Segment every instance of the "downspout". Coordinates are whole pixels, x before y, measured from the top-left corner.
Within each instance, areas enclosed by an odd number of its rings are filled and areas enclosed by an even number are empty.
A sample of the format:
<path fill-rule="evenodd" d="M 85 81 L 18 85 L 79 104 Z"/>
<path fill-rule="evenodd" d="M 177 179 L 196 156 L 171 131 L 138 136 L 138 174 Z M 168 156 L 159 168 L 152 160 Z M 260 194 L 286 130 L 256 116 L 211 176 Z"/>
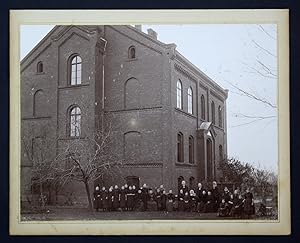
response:
<path fill-rule="evenodd" d="M 105 97 L 105 92 L 104 88 L 105 84 L 105 54 L 107 42 L 107 40 L 105 40 L 105 39 L 101 37 L 100 39 L 104 42 L 103 52 L 102 57 L 102 107 L 101 124 L 101 130 L 103 133 L 104 129 L 104 109 L 105 105 L 104 107 Z"/>

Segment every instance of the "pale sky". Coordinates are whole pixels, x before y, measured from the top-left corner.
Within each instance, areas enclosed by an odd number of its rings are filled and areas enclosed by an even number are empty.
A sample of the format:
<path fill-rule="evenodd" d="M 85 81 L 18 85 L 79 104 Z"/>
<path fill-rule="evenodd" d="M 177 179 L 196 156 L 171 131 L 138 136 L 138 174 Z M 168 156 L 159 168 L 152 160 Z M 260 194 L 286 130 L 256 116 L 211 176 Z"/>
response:
<path fill-rule="evenodd" d="M 277 171 L 278 157 L 277 124 L 277 110 L 264 103 L 256 101 L 240 94 L 232 84 L 256 96 L 267 100 L 276 106 L 277 100 L 277 42 L 276 38 L 277 32 L 276 25 L 268 25 L 220 24 L 216 25 L 211 24 L 196 25 L 161 25 L 141 26 L 146 34 L 148 28 L 154 29 L 158 34 L 158 39 L 165 43 L 173 43 L 177 44 L 177 50 L 222 87 L 230 90 L 227 105 L 228 156 L 237 158 L 243 161 L 260 167 Z M 53 27 L 49 25 L 22 25 L 20 35 L 20 58 L 22 59 Z M 258 119 L 263 116 L 271 116 L 274 118 Z M 258 118 L 245 118 L 245 116 L 256 117 Z"/>

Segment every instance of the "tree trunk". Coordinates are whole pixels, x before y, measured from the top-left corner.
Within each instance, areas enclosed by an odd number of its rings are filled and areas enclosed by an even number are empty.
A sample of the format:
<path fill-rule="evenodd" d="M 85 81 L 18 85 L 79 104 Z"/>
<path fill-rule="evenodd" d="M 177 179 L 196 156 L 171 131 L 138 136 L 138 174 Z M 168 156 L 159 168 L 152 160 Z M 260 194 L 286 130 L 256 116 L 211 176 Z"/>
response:
<path fill-rule="evenodd" d="M 93 211 L 92 199 L 91 198 L 89 186 L 88 180 L 85 180 L 84 182 L 85 186 L 88 199 L 89 206 L 89 210 L 92 211 Z"/>

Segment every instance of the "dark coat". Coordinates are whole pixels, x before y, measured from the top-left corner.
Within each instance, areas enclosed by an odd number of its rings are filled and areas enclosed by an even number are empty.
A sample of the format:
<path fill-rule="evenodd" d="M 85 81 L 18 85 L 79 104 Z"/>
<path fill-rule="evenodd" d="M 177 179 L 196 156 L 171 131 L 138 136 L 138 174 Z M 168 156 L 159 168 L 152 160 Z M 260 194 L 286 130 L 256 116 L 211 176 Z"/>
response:
<path fill-rule="evenodd" d="M 183 190 L 184 195 L 186 192 L 189 192 L 189 190 L 188 186 L 183 187 L 182 185 L 181 185 L 178 191 L 179 194 L 180 190 Z"/>
<path fill-rule="evenodd" d="M 126 208 L 126 193 L 125 189 L 121 189 L 120 192 L 120 208 L 122 208 L 122 209 Z"/>
<path fill-rule="evenodd" d="M 107 190 L 105 190 L 103 191 L 102 189 L 101 196 L 103 209 L 107 209 L 108 207 L 108 194 Z"/>
<path fill-rule="evenodd" d="M 114 195 L 113 202 L 113 207 L 114 209 L 118 209 L 120 205 L 119 203 L 119 199 L 120 193 L 119 189 L 114 189 L 113 192 L 113 197 Z"/>
<path fill-rule="evenodd" d="M 174 210 L 173 209 L 174 195 L 172 193 L 168 193 L 170 194 L 167 194 L 166 209 L 169 213 L 170 212 Z"/>
<path fill-rule="evenodd" d="M 98 189 L 98 191 L 95 190 L 94 194 L 93 192 L 94 200 L 94 208 L 98 210 L 99 209 L 102 207 L 101 198 L 101 193 Z"/>

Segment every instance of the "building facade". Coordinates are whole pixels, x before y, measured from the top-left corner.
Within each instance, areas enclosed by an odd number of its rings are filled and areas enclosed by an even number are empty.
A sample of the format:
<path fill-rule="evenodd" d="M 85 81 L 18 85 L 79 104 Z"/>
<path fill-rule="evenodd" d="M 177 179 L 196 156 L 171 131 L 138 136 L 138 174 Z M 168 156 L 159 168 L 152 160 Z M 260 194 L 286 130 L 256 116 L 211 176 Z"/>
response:
<path fill-rule="evenodd" d="M 57 154 L 79 136 L 93 136 L 93 133 L 105 125 L 111 124 L 112 146 L 118 157 L 124 161 L 119 175 L 94 182 L 105 185 L 116 184 L 121 185 L 125 183 L 141 185 L 145 183 L 153 187 L 162 184 L 169 189 L 177 190 L 178 185 L 183 179 L 191 186 L 195 186 L 197 182 L 209 182 L 219 179 L 222 175 L 218 165 L 227 155 L 226 102 L 228 91 L 223 89 L 178 52 L 175 44 L 166 44 L 159 41 L 156 32 L 151 29 L 146 33 L 142 32 L 140 26 L 56 26 L 49 33 L 21 62 L 21 89 L 22 139 L 30 138 L 28 145 L 22 145 L 21 180 L 22 196 L 30 191 L 31 174 L 34 166 L 26 151 L 38 154 L 44 137 L 51 138 L 55 141 L 47 146 L 47 151 L 42 155 L 46 160 L 48 155 Z M 85 190 L 80 186 L 72 187 L 79 196 Z"/>

